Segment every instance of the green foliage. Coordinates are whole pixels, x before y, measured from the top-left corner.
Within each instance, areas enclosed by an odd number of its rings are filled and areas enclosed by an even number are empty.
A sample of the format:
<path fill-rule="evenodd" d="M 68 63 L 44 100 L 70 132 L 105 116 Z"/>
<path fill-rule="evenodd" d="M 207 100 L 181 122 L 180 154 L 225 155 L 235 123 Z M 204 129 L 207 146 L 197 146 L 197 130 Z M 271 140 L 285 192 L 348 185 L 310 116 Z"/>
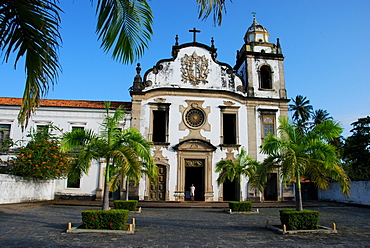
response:
<path fill-rule="evenodd" d="M 11 147 L 15 145 L 15 142 L 10 138 L 6 139 L 5 139 L 1 142 L 0 143 L 0 154 L 7 154 L 9 152 L 10 148 Z"/>
<path fill-rule="evenodd" d="M 226 1 L 224 0 L 196 0 L 198 7 L 199 13 L 198 18 L 200 19 L 202 18 L 203 20 L 207 19 L 210 14 L 213 13 L 213 21 L 214 25 L 221 25 L 222 21 L 223 12 L 227 13 L 226 12 Z"/>
<path fill-rule="evenodd" d="M 81 212 L 83 225 L 83 229 L 94 229 L 115 230 L 126 230 L 126 223 L 128 219 L 129 214 L 129 210 L 123 210 L 113 209 L 111 210 L 88 210 Z"/>
<path fill-rule="evenodd" d="M 42 132 L 30 133 L 28 136 L 32 138 L 25 147 L 19 148 L 16 158 L 13 159 L 8 162 L 8 173 L 14 175 L 20 176 L 26 179 L 40 179 L 45 180 L 66 178 L 70 165 L 70 156 L 66 153 L 60 151 L 59 146 L 60 143 L 58 138 L 51 134 L 52 130 L 57 129 L 56 127 L 51 126 L 42 130 Z"/>
<path fill-rule="evenodd" d="M 236 178 L 240 178 L 241 174 L 247 177 L 252 178 L 255 172 L 256 167 L 259 163 L 253 160 L 251 155 L 247 154 L 246 150 L 242 147 L 234 160 L 223 160 L 219 161 L 216 165 L 216 172 L 220 173 L 217 182 L 219 185 L 223 183 L 228 179 L 232 182 Z"/>
<path fill-rule="evenodd" d="M 240 202 L 232 201 L 233 202 L 229 202 L 229 207 L 232 211 L 233 212 L 248 212 L 252 210 L 252 203 L 249 201 L 244 201 Z"/>
<path fill-rule="evenodd" d="M 280 213 L 280 218 L 282 225 L 286 225 L 287 230 L 311 230 L 318 229 L 318 223 L 319 217 L 320 215 L 318 211 L 314 211 L 308 210 L 297 211 L 292 209 L 284 209 L 279 211 Z"/>
<path fill-rule="evenodd" d="M 301 123 L 302 124 L 309 120 L 311 114 L 313 110 L 312 104 L 311 106 L 310 104 L 310 100 L 309 100 L 301 95 L 297 95 L 295 99 L 292 99 L 293 104 L 289 104 L 289 110 L 294 112 L 293 113 L 292 117 L 297 123 Z"/>
<path fill-rule="evenodd" d="M 138 201 L 136 200 L 118 200 L 114 201 L 114 208 L 117 209 L 122 209 L 132 211 L 136 211 L 137 209 Z"/>
<path fill-rule="evenodd" d="M 73 166 L 73 171 L 79 176 L 81 172 L 87 173 L 91 165 L 91 160 L 104 158 L 106 162 L 105 181 L 105 187 L 102 206 L 103 210 L 108 210 L 109 206 L 109 187 L 115 184 L 120 184 L 119 175 L 123 175 L 127 178 L 137 182 L 143 174 L 147 174 L 150 180 L 157 177 L 157 168 L 151 155 L 151 143 L 143 137 L 141 133 L 135 128 L 130 128 L 122 130 L 119 123 L 124 119 L 125 114 L 120 105 L 112 115 L 110 112 L 110 102 L 104 102 L 106 112 L 105 117 L 101 126 L 101 133 L 97 134 L 92 130 L 74 130 L 63 135 L 62 146 L 63 151 L 72 151 L 76 156 Z"/>
<path fill-rule="evenodd" d="M 326 189 L 330 180 L 337 181 L 341 184 L 342 193 L 348 195 L 350 187 L 347 175 L 341 166 L 336 148 L 329 143 L 340 135 L 342 129 L 339 124 L 331 120 L 326 120 L 316 126 L 312 129 L 302 132 L 301 127 L 290 123 L 287 117 L 280 117 L 280 125 L 278 129 L 279 135 L 277 136 L 270 134 L 265 140 L 261 150 L 262 153 L 269 155 L 265 160 L 262 166 L 258 168 L 254 182 L 262 191 L 267 180 L 269 173 L 274 171 L 278 168 L 284 183 L 296 182 L 296 190 L 297 210 L 302 210 L 300 181 L 301 177 L 308 176 L 312 182 L 314 182 L 319 189 Z"/>
<path fill-rule="evenodd" d="M 360 180 L 366 181 L 370 180 L 370 116 L 363 118 L 359 118 L 357 122 L 352 123 L 353 128 L 351 131 L 352 135 L 347 138 L 344 145 L 343 150 L 343 156 L 344 166 L 351 180 L 362 181 Z"/>

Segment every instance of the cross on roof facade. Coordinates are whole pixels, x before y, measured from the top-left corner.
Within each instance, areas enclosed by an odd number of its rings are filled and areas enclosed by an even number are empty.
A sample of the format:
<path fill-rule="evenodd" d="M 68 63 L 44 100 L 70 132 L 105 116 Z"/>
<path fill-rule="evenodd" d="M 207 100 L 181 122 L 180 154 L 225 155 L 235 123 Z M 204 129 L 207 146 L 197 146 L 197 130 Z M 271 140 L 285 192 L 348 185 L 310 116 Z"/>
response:
<path fill-rule="evenodd" d="M 196 42 L 196 33 L 200 33 L 201 31 L 196 29 L 195 27 L 191 30 L 188 31 L 193 33 L 193 42 Z"/>

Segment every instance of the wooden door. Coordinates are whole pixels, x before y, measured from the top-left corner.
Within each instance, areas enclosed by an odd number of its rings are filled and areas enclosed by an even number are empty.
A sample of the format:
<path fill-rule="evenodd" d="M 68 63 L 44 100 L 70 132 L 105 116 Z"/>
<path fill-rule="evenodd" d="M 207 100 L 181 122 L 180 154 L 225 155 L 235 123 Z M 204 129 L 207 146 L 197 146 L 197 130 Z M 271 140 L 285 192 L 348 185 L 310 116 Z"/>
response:
<path fill-rule="evenodd" d="M 166 199 L 166 167 L 162 165 L 157 165 L 158 167 L 158 171 L 157 184 L 155 185 L 152 183 L 151 182 L 150 189 L 150 193 L 149 200 L 154 201 L 165 201 Z"/>

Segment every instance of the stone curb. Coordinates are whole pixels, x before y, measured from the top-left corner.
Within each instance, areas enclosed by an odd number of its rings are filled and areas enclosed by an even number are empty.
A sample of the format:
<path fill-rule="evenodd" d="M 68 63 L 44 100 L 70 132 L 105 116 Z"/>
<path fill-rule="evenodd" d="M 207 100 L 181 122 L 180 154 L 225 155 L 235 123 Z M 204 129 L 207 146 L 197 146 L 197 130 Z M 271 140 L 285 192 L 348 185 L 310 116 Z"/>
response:
<path fill-rule="evenodd" d="M 338 231 L 334 229 L 327 227 L 318 225 L 319 229 L 313 230 L 289 230 L 285 231 L 282 229 L 276 226 L 272 225 L 266 225 L 265 228 L 278 232 L 280 234 L 291 234 L 306 233 L 310 233 L 308 234 L 315 233 L 328 233 L 326 234 L 338 233 Z"/>
<path fill-rule="evenodd" d="M 134 217 L 132 220 L 132 224 L 128 224 L 129 228 L 129 230 L 112 230 L 94 229 L 80 229 L 76 227 L 72 227 L 72 223 L 69 222 L 68 225 L 68 229 L 67 227 L 66 233 L 98 233 L 117 234 L 134 234 L 135 232 L 136 222 Z"/>
<path fill-rule="evenodd" d="M 232 212 L 232 211 L 230 208 L 229 210 L 225 209 L 223 211 L 229 214 L 237 214 L 246 215 L 255 214 L 259 214 L 259 209 L 254 210 L 245 212 Z"/>
<path fill-rule="evenodd" d="M 135 225 L 133 225 L 133 227 L 132 231 L 118 230 L 107 230 L 89 229 L 79 229 L 76 227 L 72 227 L 71 229 L 67 229 L 66 232 L 67 233 L 98 233 L 115 234 L 134 234 L 135 232 Z"/>

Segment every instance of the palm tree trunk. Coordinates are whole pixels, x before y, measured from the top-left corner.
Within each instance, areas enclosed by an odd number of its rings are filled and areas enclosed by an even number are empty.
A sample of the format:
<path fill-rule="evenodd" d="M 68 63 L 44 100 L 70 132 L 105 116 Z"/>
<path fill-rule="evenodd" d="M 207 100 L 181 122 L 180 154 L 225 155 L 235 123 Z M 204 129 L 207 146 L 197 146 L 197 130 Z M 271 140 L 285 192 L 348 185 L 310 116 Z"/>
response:
<path fill-rule="evenodd" d="M 102 206 L 102 210 L 109 210 L 109 182 L 106 181 L 104 187 L 103 201 Z"/>
<path fill-rule="evenodd" d="M 126 181 L 126 201 L 130 200 L 129 199 L 129 179 L 127 176 Z"/>
<path fill-rule="evenodd" d="M 110 167 L 109 169 L 110 162 L 110 158 L 108 157 L 107 156 L 106 161 L 105 179 L 104 191 L 102 207 L 102 210 L 109 210 L 109 194 L 110 176 Z"/>
<path fill-rule="evenodd" d="M 296 188 L 295 192 L 296 200 L 296 209 L 297 211 L 301 211 L 303 210 L 303 206 L 301 192 L 300 174 L 299 172 L 298 172 L 297 171 L 296 182 Z"/>

